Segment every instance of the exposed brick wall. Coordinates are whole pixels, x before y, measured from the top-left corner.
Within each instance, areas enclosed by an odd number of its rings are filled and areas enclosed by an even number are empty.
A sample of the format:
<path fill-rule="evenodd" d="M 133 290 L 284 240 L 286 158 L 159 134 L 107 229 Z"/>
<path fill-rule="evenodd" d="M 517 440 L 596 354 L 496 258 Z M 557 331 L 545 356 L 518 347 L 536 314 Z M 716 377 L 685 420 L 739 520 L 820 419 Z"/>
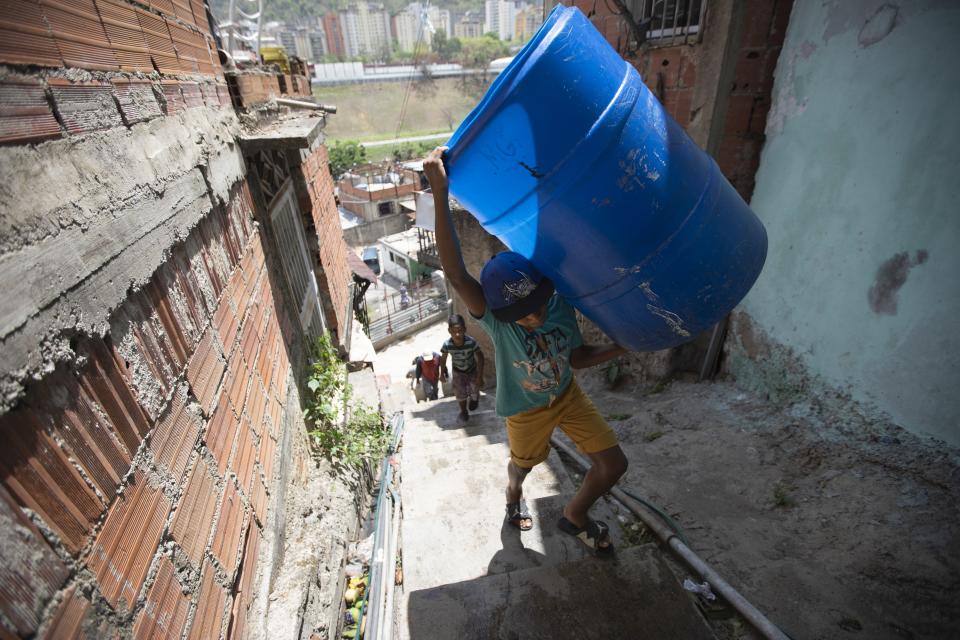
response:
<path fill-rule="evenodd" d="M 729 90 L 725 121 L 716 157 L 721 170 L 745 200 L 750 201 L 764 141 L 767 116 L 770 108 L 775 69 L 783 43 L 794 0 L 748 0 L 744 9 L 732 80 Z"/>
<path fill-rule="evenodd" d="M 0 144 L 34 142 L 136 123 L 187 108 L 199 106 L 227 106 L 229 102 L 226 84 L 201 0 L 153 3 L 137 3 L 127 0 L 2 0 L 0 8 L 5 20 L 0 23 L 0 64 L 32 66 L 28 74 L 6 73 L 0 81 Z M 95 78 L 83 72 L 102 72 Z M 195 81 L 185 81 L 184 76 L 195 76 Z M 62 69 L 76 69 L 67 76 Z"/>
<path fill-rule="evenodd" d="M 75 637 L 83 628 L 110 627 L 115 633 L 215 638 L 243 628 L 270 493 L 290 367 L 281 326 L 290 322 L 274 299 L 258 232 L 252 226 L 252 203 L 245 181 L 235 185 L 228 207 L 213 210 L 189 236 L 173 248 L 168 261 L 112 316 L 109 336 L 80 339 L 76 347 L 83 364 L 58 369 L 29 387 L 19 408 L 0 416 L 0 430 L 7 444 L 0 453 L 0 518 L 15 535 L 7 541 L 0 577 L 0 632 L 30 636 L 39 630 L 48 637 Z M 69 571 L 67 563 L 84 571 Z"/>
<path fill-rule="evenodd" d="M 334 197 L 334 185 L 329 166 L 329 155 L 325 145 L 319 144 L 314 149 L 301 151 L 301 166 L 309 194 L 311 215 L 318 241 L 319 259 L 321 270 L 317 272 L 318 286 L 329 299 L 327 323 L 342 335 L 345 327 L 352 277 L 347 261 L 348 248 L 343 237 L 338 209 Z"/>
<path fill-rule="evenodd" d="M 306 75 L 271 73 L 260 70 L 246 70 L 238 72 L 229 72 L 226 76 L 234 106 L 238 108 L 245 108 L 282 97 L 293 98 L 308 98 L 312 96 L 310 80 Z"/>

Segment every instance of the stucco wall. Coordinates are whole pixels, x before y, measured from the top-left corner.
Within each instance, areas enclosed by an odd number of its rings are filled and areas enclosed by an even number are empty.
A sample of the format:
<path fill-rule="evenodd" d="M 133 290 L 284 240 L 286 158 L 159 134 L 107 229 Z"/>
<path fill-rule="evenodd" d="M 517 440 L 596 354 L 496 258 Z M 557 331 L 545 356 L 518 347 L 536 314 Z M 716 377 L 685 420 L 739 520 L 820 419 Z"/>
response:
<path fill-rule="evenodd" d="M 728 365 L 741 380 L 763 387 L 790 378 L 784 373 L 797 363 L 824 382 L 881 411 L 906 428 L 959 444 L 960 376 L 953 356 L 960 352 L 960 337 L 955 330 L 960 306 L 960 255 L 955 246 L 960 236 L 960 218 L 957 214 L 960 120 L 956 116 L 960 85 L 946 78 L 960 54 L 960 8 L 955 3 L 931 1 L 891 4 L 878 1 L 816 2 L 796 2 L 776 74 L 774 97 L 752 205 L 769 230 L 769 258 L 759 281 L 742 306 L 749 329 L 735 334 Z M 785 348 L 761 349 L 767 357 L 755 358 L 757 340 Z"/>
<path fill-rule="evenodd" d="M 348 246 L 353 247 L 365 246 L 376 244 L 379 238 L 404 231 L 411 227 L 410 218 L 405 214 L 396 214 L 382 217 L 367 223 L 348 228 L 343 230 L 343 237 Z"/>

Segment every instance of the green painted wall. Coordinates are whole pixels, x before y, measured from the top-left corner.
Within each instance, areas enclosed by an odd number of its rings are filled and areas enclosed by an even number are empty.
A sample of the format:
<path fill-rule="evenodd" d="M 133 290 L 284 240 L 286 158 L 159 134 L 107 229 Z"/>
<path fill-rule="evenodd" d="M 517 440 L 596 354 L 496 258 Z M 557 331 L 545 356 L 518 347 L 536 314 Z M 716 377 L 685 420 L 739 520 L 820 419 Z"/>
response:
<path fill-rule="evenodd" d="M 796 0 L 777 70 L 773 99 L 752 206 L 764 222 L 770 237 L 769 256 L 762 276 L 741 307 L 770 340 L 789 349 L 811 375 L 880 410 L 907 429 L 960 444 L 960 218 L 960 2 L 889 2 Z M 786 362 L 752 363 L 733 354 L 731 369 L 744 378 L 788 366 Z"/>

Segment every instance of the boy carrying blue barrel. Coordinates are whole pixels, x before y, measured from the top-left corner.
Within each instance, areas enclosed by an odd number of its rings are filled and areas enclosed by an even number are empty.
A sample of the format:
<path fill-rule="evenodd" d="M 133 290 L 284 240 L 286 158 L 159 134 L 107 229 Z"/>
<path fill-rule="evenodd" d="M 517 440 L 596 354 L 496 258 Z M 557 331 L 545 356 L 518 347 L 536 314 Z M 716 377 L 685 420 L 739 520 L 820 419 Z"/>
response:
<path fill-rule="evenodd" d="M 511 458 L 507 466 L 506 511 L 508 521 L 524 531 L 532 529 L 532 519 L 522 495 L 522 484 L 531 469 L 548 458 L 551 432 L 559 426 L 593 462 L 575 496 L 568 502 L 558 523 L 560 530 L 576 537 L 599 554 L 609 554 L 613 549 L 607 524 L 588 517 L 589 508 L 625 474 L 628 464 L 614 433 L 578 385 L 571 370 L 594 366 L 625 353 L 619 345 L 584 345 L 572 306 L 554 291 L 553 283 L 522 255 L 506 251 L 495 256 L 483 267 L 479 282 L 466 271 L 458 239 L 450 221 L 447 174 L 441 159 L 446 147 L 436 148 L 424 162 L 424 171 L 431 183 L 436 213 L 436 238 L 440 260 L 446 277 L 494 343 L 497 380 L 497 414 L 505 418 Z"/>

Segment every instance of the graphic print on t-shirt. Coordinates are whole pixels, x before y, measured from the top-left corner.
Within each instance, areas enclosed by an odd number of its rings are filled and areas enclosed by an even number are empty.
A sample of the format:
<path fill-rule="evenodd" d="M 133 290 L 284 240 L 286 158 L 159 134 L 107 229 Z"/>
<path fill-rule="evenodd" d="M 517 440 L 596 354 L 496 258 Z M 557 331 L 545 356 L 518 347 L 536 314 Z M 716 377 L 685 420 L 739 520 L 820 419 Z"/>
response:
<path fill-rule="evenodd" d="M 564 371 L 569 367 L 567 352 L 568 338 L 559 327 L 554 327 L 544 332 L 537 331 L 528 333 L 524 336 L 524 346 L 528 360 L 514 360 L 513 365 L 526 371 L 527 378 L 520 383 L 527 391 L 536 392 L 547 392 L 560 386 Z"/>

